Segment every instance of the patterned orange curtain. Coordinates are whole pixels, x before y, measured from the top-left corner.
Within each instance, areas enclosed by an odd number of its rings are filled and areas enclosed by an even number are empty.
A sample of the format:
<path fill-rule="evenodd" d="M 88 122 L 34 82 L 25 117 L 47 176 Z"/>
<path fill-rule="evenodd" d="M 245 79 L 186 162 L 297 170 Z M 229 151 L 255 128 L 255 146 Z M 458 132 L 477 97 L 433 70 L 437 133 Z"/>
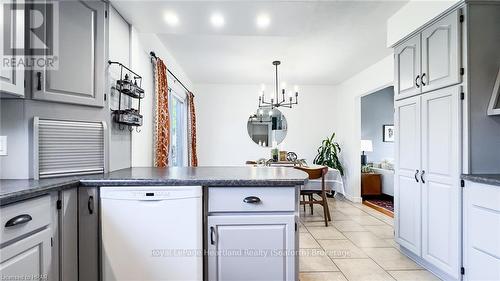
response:
<path fill-rule="evenodd" d="M 166 66 L 161 59 L 157 59 L 155 67 L 155 89 L 154 118 L 155 116 L 154 125 L 154 167 L 167 167 L 169 163 L 170 135 L 170 122 L 168 98 L 168 87 L 166 70 L 167 70 Z"/>
<path fill-rule="evenodd" d="M 193 166 L 194 167 L 198 166 L 197 154 L 196 145 L 197 147 L 196 132 L 196 118 L 194 102 L 194 94 L 190 92 L 188 94 L 188 108 L 189 112 L 188 119 L 189 117 L 188 124 L 188 129 L 189 137 L 188 135 L 189 161 L 189 166 Z"/>

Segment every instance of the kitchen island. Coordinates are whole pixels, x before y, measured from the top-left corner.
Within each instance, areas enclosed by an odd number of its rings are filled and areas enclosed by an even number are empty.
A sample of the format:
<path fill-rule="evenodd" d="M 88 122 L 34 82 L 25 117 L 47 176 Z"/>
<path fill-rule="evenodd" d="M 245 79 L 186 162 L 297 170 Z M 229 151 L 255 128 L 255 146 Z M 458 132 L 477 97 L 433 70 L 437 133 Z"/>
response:
<path fill-rule="evenodd" d="M 102 235 L 100 193 L 101 187 L 126 188 L 141 186 L 153 191 L 168 187 L 199 186 L 202 195 L 201 212 L 203 256 L 203 278 L 207 280 L 298 280 L 298 259 L 294 253 L 298 248 L 298 197 L 300 188 L 307 180 L 307 174 L 291 168 L 277 167 L 180 167 L 176 168 L 130 168 L 104 174 L 37 180 L 0 180 L 0 202 L 2 206 L 2 264 L 27 250 L 26 239 L 34 240 L 41 254 L 35 259 L 19 259 L 19 264 L 11 269 L 40 268 L 36 274 L 47 275 L 49 280 L 103 280 L 101 239 Z M 27 218 L 31 218 L 14 227 L 5 227 L 6 223 L 14 218 Z M 1 276 L 23 275 L 35 273 L 3 270 Z M 181 219 L 183 214 L 165 214 L 176 215 Z M 36 268 L 32 263 L 36 261 Z"/>

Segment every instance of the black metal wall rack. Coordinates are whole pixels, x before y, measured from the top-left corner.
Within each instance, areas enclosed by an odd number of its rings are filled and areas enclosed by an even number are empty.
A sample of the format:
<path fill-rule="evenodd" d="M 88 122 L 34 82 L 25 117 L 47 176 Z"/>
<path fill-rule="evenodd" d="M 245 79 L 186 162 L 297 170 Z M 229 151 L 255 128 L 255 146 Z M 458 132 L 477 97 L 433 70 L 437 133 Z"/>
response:
<path fill-rule="evenodd" d="M 120 79 L 116 81 L 116 83 L 114 87 L 119 94 L 118 99 L 118 109 L 112 110 L 113 117 L 113 121 L 119 124 L 119 129 L 124 130 L 127 125 L 130 132 L 135 126 L 136 132 L 141 132 L 137 127 L 142 126 L 143 117 L 140 113 L 141 105 L 141 101 L 144 97 L 144 91 L 142 88 L 142 77 L 131 69 L 119 62 L 108 60 L 109 65 L 117 64 L 120 68 Z M 130 107 L 126 107 L 122 108 L 122 95 L 126 95 L 134 99 L 138 99 L 138 105 L 137 109 Z"/>

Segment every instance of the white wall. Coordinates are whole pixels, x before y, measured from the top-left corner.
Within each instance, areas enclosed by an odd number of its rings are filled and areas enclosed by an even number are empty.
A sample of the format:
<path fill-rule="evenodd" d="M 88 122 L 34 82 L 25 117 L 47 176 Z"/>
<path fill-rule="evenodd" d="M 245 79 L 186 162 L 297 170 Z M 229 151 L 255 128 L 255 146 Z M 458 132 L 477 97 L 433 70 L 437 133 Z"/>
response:
<path fill-rule="evenodd" d="M 431 1 L 427 0 L 412 0 L 405 5 L 387 20 L 387 45 L 388 47 L 393 45 L 428 22 L 460 1 L 461 0 L 435 0 Z"/>
<path fill-rule="evenodd" d="M 271 157 L 269 148 L 260 147 L 251 140 L 247 132 L 247 121 L 250 113 L 256 111 L 258 104 L 258 92 L 261 86 L 257 85 L 196 84 L 195 103 L 197 110 L 198 150 L 199 165 L 244 165 L 245 161 Z M 296 152 L 300 158 L 305 158 L 311 164 L 316 154 L 316 150 L 322 140 L 335 131 L 333 115 L 335 101 L 334 86 L 302 86 L 300 90 L 299 104 L 291 109 L 281 109 L 288 123 L 288 133 L 281 147 L 284 150 Z M 273 89 L 270 84 L 266 89 Z"/>
<path fill-rule="evenodd" d="M 109 40 L 108 44 L 109 48 L 109 60 L 116 61 L 130 67 L 130 26 L 111 5 L 109 11 Z M 127 128 L 120 130 L 119 126 L 111 120 L 109 133 L 110 143 L 108 155 L 109 159 L 109 170 L 112 171 L 131 167 L 131 134 Z M 118 109 L 119 93 L 110 89 L 116 84 L 116 80 L 120 79 L 120 67 L 116 64 L 108 66 L 109 72 L 108 83 L 105 89 L 109 89 L 109 108 L 112 110 Z M 129 97 L 122 95 L 122 105 L 126 104 L 130 101 Z"/>
<path fill-rule="evenodd" d="M 149 51 L 154 51 L 157 56 L 161 58 L 169 69 L 192 91 L 193 86 L 190 80 L 171 54 L 161 42 L 155 34 L 148 34 L 140 33 L 134 28 L 132 28 L 131 39 L 131 55 L 132 61 L 131 65 L 133 70 L 139 73 L 143 78 L 142 84 L 145 91 L 145 97 L 141 103 L 141 113 L 143 116 L 143 126 L 139 128 L 142 131 L 138 133 L 134 131 L 132 134 L 132 167 L 149 167 L 153 166 L 153 138 L 154 118 L 153 114 L 154 86 L 153 65 L 150 59 Z M 173 86 L 173 81 L 169 80 L 169 86 Z"/>
<path fill-rule="evenodd" d="M 336 86 L 334 108 L 329 110 L 330 120 L 334 120 L 339 142 L 343 150 L 342 159 L 346 172 L 345 181 L 347 198 L 353 201 L 360 201 L 360 157 L 361 121 L 360 114 L 361 110 L 360 97 L 386 87 L 392 85 L 394 76 L 393 56 L 390 55 L 340 84 Z"/>

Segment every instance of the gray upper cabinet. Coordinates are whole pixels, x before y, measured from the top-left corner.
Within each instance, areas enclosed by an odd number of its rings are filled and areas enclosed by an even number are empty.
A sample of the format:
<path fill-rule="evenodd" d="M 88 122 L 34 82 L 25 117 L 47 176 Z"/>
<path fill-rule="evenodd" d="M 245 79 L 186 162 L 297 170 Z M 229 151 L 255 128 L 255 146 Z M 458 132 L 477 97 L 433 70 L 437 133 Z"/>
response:
<path fill-rule="evenodd" d="M 395 99 L 399 100 L 452 85 L 460 83 L 462 78 L 461 72 L 460 47 L 461 33 L 460 10 L 455 10 L 414 35 L 394 49 Z"/>
<path fill-rule="evenodd" d="M 422 72 L 421 77 L 422 91 L 426 92 L 456 84 L 461 82 L 460 68 L 461 66 L 459 45 L 460 47 L 460 11 L 457 10 L 446 16 L 422 31 L 421 37 L 422 39 Z"/>
<path fill-rule="evenodd" d="M 24 97 L 24 67 L 21 65 L 10 68 L 6 68 L 2 67 L 0 70 L 0 93 L 4 94 L 8 94 L 20 97 Z M 7 26 L 3 27 L 4 31 L 8 30 L 12 34 L 4 34 L 3 40 L 7 40 L 7 35 L 13 42 L 9 45 L 18 47 L 24 45 L 24 13 L 11 13 L 13 19 L 9 22 L 4 22 Z M 0 13 L 3 15 L 5 11 L 3 10 L 9 6 L 1 4 L 0 9 Z M 18 1 L 14 1 L 10 2 L 14 8 Z M 14 48 L 13 53 L 14 56 L 19 55 Z"/>
<path fill-rule="evenodd" d="M 414 37 L 411 38 L 394 50 L 395 54 L 395 60 L 394 64 L 395 68 L 394 72 L 396 76 L 395 79 L 395 85 L 394 89 L 395 93 L 395 99 L 397 100 L 416 95 L 421 93 L 420 79 L 421 67 L 421 46 L 420 33 Z"/>
<path fill-rule="evenodd" d="M 58 32 L 57 49 L 54 54 L 58 56 L 58 67 L 54 69 L 45 69 L 41 71 L 33 71 L 32 78 L 33 99 L 78 104 L 92 106 L 103 106 L 104 100 L 105 58 L 105 3 L 101 1 L 57 1 L 59 10 L 57 28 Z M 49 37 L 53 33 L 50 26 L 45 31 Z"/>

